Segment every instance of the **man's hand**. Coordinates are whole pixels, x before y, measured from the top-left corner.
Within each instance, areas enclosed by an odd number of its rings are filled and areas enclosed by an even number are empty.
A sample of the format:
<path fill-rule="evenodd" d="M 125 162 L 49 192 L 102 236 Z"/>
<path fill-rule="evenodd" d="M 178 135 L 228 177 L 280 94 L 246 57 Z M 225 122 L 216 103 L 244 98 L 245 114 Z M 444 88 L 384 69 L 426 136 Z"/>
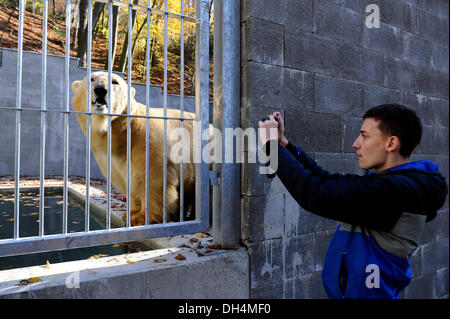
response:
<path fill-rule="evenodd" d="M 263 145 L 265 145 L 267 141 L 278 138 L 277 134 L 274 134 L 274 130 L 275 128 L 277 132 L 278 130 L 278 123 L 275 119 L 273 115 L 269 115 L 269 119 L 262 119 L 265 121 L 260 121 L 258 122 L 259 132 L 259 137 L 262 144 Z"/>
<path fill-rule="evenodd" d="M 273 115 L 273 117 L 277 120 L 278 124 L 278 139 L 280 144 L 284 147 L 288 144 L 288 140 L 286 138 L 284 134 L 284 121 L 281 116 L 281 113 L 279 112 L 274 112 Z"/>

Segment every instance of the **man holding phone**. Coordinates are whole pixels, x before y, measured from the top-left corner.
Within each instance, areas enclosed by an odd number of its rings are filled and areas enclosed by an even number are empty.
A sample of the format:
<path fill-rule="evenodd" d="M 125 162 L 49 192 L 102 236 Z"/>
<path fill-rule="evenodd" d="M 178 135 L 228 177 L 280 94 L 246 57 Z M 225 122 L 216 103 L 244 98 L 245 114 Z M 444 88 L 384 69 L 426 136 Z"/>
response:
<path fill-rule="evenodd" d="M 264 129 L 278 128 L 278 168 L 276 173 L 293 198 L 306 210 L 317 215 L 339 221 L 339 225 L 329 245 L 322 272 L 323 283 L 329 298 L 400 298 L 400 293 L 409 283 L 412 277 L 409 259 L 419 245 L 420 237 L 426 223 L 434 219 L 438 211 L 444 204 L 448 191 L 445 179 L 439 172 L 437 164 L 427 160 L 408 162 L 409 157 L 420 142 L 422 133 L 422 124 L 413 110 L 398 104 L 383 104 L 368 110 L 364 115 L 360 133 L 353 145 L 362 169 L 367 170 L 375 170 L 362 176 L 350 174 L 331 174 L 322 168 L 303 151 L 288 141 L 284 133 L 284 122 L 279 112 L 275 112 L 266 119 L 258 123 L 261 132 L 260 137 L 263 146 L 269 141 L 269 134 L 264 134 Z"/>

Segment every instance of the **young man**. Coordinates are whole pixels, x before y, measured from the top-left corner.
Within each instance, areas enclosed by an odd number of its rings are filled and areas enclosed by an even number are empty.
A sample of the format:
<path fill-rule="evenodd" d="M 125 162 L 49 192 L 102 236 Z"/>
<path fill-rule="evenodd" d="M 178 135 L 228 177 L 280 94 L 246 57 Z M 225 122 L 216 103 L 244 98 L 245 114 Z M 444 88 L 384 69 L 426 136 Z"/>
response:
<path fill-rule="evenodd" d="M 401 105 L 387 104 L 372 108 L 365 113 L 359 135 L 352 146 L 356 150 L 361 168 L 367 170 L 372 169 L 376 170 L 363 176 L 332 174 L 324 170 L 304 152 L 290 143 L 284 135 L 284 123 L 279 112 L 274 112 L 267 120 L 258 122 L 261 129 L 278 128 L 278 166 L 277 175 L 292 196 L 304 209 L 320 216 L 340 221 L 339 225 L 329 245 L 322 272 L 323 282 L 329 298 L 399 298 L 401 292 L 411 281 L 411 266 L 408 259 L 417 248 L 425 223 L 434 219 L 437 212 L 443 205 L 448 191 L 445 179 L 438 171 L 438 164 L 427 160 L 407 162 L 415 147 L 420 143 L 422 132 L 422 125 L 415 112 Z M 268 135 L 260 134 L 263 145 L 268 141 Z"/>

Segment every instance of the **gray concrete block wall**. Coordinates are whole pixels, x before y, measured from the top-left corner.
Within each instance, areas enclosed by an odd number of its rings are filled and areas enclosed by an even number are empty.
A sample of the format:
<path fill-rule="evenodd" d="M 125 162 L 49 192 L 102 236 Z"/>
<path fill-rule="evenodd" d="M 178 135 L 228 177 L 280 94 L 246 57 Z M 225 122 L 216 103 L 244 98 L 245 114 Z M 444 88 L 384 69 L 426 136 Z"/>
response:
<path fill-rule="evenodd" d="M 423 121 L 424 129 L 422 141 L 410 160 L 429 159 L 437 162 L 448 181 L 449 174 L 448 163 L 449 115 L 448 88 L 449 2 L 445 0 L 428 1 L 424 0 L 281 0 L 241 0 L 242 87 L 241 92 L 241 127 L 256 126 L 259 119 L 275 110 L 281 111 L 285 118 L 287 138 L 306 151 L 324 168 L 332 172 L 363 174 L 351 145 L 359 133 L 363 113 L 370 107 L 385 103 L 402 103 L 414 109 Z M 286 190 L 278 178 L 270 180 L 260 175 L 255 164 L 244 164 L 242 172 L 241 203 L 241 224 L 242 240 L 249 249 L 250 261 L 250 297 L 255 298 L 326 298 L 320 275 L 325 254 L 337 223 L 311 214 L 302 209 Z M 435 220 L 427 224 L 421 245 L 412 259 L 413 281 L 402 294 L 402 298 L 448 298 L 448 236 L 448 199 Z M 380 29 L 368 29 L 365 24 L 367 4 L 377 4 L 380 9 Z"/>

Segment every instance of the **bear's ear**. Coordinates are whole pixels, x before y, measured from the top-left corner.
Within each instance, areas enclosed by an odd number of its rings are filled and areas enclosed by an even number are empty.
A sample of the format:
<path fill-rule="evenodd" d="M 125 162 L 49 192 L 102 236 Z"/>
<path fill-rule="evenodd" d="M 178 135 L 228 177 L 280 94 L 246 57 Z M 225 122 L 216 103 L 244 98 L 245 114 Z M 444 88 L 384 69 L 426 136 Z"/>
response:
<path fill-rule="evenodd" d="M 135 94 L 136 92 L 134 87 L 131 87 L 131 97 L 134 98 L 135 96 Z"/>
<path fill-rule="evenodd" d="M 75 81 L 73 82 L 71 87 L 73 92 L 76 93 L 81 83 L 81 81 Z"/>

